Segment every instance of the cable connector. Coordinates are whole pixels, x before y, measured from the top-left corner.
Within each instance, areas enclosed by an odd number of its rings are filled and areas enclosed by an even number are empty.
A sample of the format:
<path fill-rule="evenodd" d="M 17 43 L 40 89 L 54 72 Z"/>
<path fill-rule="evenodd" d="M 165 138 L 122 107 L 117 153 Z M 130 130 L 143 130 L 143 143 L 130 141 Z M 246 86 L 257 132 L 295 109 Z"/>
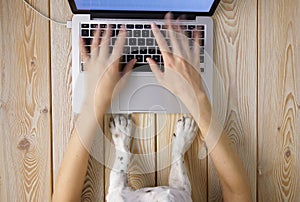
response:
<path fill-rule="evenodd" d="M 67 27 L 68 29 L 72 29 L 72 21 L 67 21 Z"/>

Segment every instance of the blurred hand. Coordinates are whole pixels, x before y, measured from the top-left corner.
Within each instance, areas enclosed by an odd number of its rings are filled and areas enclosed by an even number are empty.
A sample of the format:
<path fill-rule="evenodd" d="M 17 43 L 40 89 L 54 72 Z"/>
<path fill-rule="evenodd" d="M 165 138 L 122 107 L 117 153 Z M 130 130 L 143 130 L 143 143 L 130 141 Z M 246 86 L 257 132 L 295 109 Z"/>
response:
<path fill-rule="evenodd" d="M 207 121 L 209 125 L 211 109 L 210 103 L 205 91 L 199 69 L 200 69 L 200 56 L 199 33 L 195 32 L 194 43 L 192 48 L 189 47 L 189 38 L 185 36 L 178 23 L 179 22 L 173 23 L 171 14 L 169 12 L 166 16 L 166 21 L 168 28 L 172 50 L 168 46 L 166 41 L 160 31 L 155 24 L 152 24 L 152 30 L 163 56 L 165 70 L 163 73 L 153 59 L 149 58 L 147 60 L 158 82 L 164 87 L 180 98 L 197 122 L 202 121 L 203 116 L 207 116 Z"/>
<path fill-rule="evenodd" d="M 124 83 L 129 74 L 128 74 L 132 69 L 136 61 L 135 59 L 131 60 L 124 68 L 123 72 L 119 72 L 120 59 L 123 53 L 123 49 L 125 42 L 126 36 L 126 32 L 124 28 L 120 31 L 117 39 L 114 46 L 112 53 L 109 52 L 109 46 L 111 34 L 111 29 L 108 25 L 107 31 L 103 32 L 103 36 L 100 36 L 100 28 L 95 32 L 93 40 L 91 46 L 91 54 L 89 57 L 84 45 L 82 38 L 81 41 L 81 57 L 84 62 L 84 66 L 86 77 L 86 96 L 84 99 L 84 105 L 89 105 L 95 107 L 96 117 L 103 116 L 110 104 L 113 96 L 117 90 L 116 87 L 121 78 Z M 117 86 L 123 86 L 122 84 Z"/>

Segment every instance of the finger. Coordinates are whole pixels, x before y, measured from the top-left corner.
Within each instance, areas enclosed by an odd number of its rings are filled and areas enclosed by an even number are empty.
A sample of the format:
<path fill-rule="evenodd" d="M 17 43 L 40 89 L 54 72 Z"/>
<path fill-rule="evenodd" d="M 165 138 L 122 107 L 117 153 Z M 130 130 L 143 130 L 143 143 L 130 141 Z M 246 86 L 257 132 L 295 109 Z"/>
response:
<path fill-rule="evenodd" d="M 84 63 L 85 62 L 87 61 L 89 57 L 88 58 L 88 53 L 85 47 L 85 43 L 83 39 L 81 37 L 80 40 L 80 47 L 81 59 Z"/>
<path fill-rule="evenodd" d="M 176 39 L 178 43 L 178 45 L 180 49 L 181 56 L 184 57 L 185 60 L 188 61 L 192 58 L 190 58 L 191 52 L 189 45 L 189 40 L 191 40 L 185 34 L 180 25 L 180 19 L 179 17 L 176 21 L 177 25 L 178 24 L 177 28 Z"/>
<path fill-rule="evenodd" d="M 122 73 L 119 82 L 118 80 L 116 87 L 115 85 L 114 93 L 116 94 L 122 90 L 125 86 L 128 80 L 129 75 L 130 77 L 130 72 L 133 68 L 136 62 L 136 59 L 133 59 L 129 61 L 126 65 Z M 119 73 L 118 71 L 117 73 Z"/>
<path fill-rule="evenodd" d="M 166 54 L 171 52 L 163 36 L 156 25 L 153 22 L 151 25 L 152 31 L 156 40 L 163 57 L 163 58 L 165 62 L 168 58 L 168 54 Z"/>
<path fill-rule="evenodd" d="M 151 58 L 148 58 L 146 59 L 151 69 L 157 80 L 158 81 L 160 82 L 163 76 L 163 73 L 155 61 Z"/>
<path fill-rule="evenodd" d="M 112 57 L 113 61 L 116 60 L 120 59 L 121 55 L 122 57 L 123 51 L 123 50 L 125 43 L 127 33 L 124 27 L 123 25 L 119 33 L 116 41 L 115 42 L 113 50 L 111 57 Z"/>
<path fill-rule="evenodd" d="M 136 63 L 137 60 L 135 59 L 130 60 L 127 64 L 126 64 L 122 73 L 122 76 L 126 76 L 130 74 L 127 74 L 131 71 Z"/>
<path fill-rule="evenodd" d="M 111 26 L 109 25 L 107 25 L 107 28 L 103 34 L 103 36 L 100 47 L 100 50 L 99 55 L 100 53 L 103 59 L 109 58 L 108 57 L 109 52 L 109 48 L 111 33 Z"/>
<path fill-rule="evenodd" d="M 98 27 L 97 29 L 94 33 L 94 37 L 91 44 L 91 56 L 98 55 L 99 48 L 100 36 L 100 30 Z"/>
<path fill-rule="evenodd" d="M 174 30 L 173 25 L 172 19 L 172 15 L 171 13 L 167 13 L 165 17 L 166 23 L 168 27 L 168 32 L 171 42 L 172 49 L 173 53 L 174 54 L 178 56 L 181 56 L 181 49 L 177 39 L 178 37 L 178 33 Z"/>
<path fill-rule="evenodd" d="M 196 61 L 194 61 L 195 63 L 193 64 L 197 64 L 200 63 L 200 41 L 199 37 L 200 37 L 199 31 L 195 31 L 194 34 L 194 39 L 193 52 L 193 56 L 195 57 L 191 57 Z"/>

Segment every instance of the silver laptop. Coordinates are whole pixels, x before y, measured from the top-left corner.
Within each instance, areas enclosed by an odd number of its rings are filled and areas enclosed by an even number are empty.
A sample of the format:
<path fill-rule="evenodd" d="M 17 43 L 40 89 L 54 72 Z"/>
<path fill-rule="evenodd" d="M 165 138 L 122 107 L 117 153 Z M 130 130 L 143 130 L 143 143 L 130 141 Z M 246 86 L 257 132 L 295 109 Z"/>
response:
<path fill-rule="evenodd" d="M 153 0 L 149 1 L 143 0 L 138 1 L 134 0 L 69 0 L 70 6 L 74 14 L 72 21 L 72 64 L 73 110 L 76 114 L 80 111 L 84 89 L 82 76 L 83 72 L 79 49 L 79 40 L 81 36 L 84 39 L 87 51 L 90 52 L 90 44 L 95 30 L 99 27 L 104 30 L 109 23 L 112 28 L 111 50 L 121 25 L 125 25 L 127 32 L 127 37 L 121 64 L 121 66 L 125 64 L 134 57 L 138 60 L 135 68 L 131 74 L 127 84 L 122 91 L 114 99 L 108 112 L 113 113 L 131 113 L 138 112 L 169 113 L 188 113 L 187 109 L 176 96 L 158 84 L 145 59 L 149 57 L 153 58 L 160 66 L 163 72 L 164 64 L 159 49 L 151 31 L 150 24 L 154 21 L 165 35 L 164 17 L 167 12 L 171 11 L 175 18 L 184 14 L 186 18 L 180 22 L 188 37 L 193 37 L 193 30 L 197 29 L 200 33 L 200 45 L 201 45 L 199 70 L 202 76 L 204 85 L 209 96 L 212 102 L 213 78 L 213 22 L 211 17 L 215 10 L 220 0 L 191 0 L 187 1 L 177 0 Z M 169 40 L 166 35 L 167 42 Z"/>

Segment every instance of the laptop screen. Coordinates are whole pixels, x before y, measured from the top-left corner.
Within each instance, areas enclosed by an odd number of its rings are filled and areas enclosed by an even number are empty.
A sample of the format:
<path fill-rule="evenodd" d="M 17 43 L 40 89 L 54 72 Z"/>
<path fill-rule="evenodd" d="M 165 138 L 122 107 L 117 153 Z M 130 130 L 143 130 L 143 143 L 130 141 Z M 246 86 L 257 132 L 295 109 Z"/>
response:
<path fill-rule="evenodd" d="M 214 0 L 190 0 L 186 1 L 180 0 L 150 0 L 152 1 L 146 0 L 106 0 L 75 0 L 75 3 L 78 10 L 95 10 L 102 11 L 100 10 L 117 11 L 162 11 L 166 12 L 170 11 L 181 12 L 209 12 L 213 4 Z"/>
<path fill-rule="evenodd" d="M 212 15 L 220 0 L 69 0 L 70 5 L 74 13 L 85 13 L 108 12 L 123 12 L 127 13 L 131 12 L 160 13 L 165 13 L 170 11 L 174 13 L 197 13 L 203 15 Z"/>

